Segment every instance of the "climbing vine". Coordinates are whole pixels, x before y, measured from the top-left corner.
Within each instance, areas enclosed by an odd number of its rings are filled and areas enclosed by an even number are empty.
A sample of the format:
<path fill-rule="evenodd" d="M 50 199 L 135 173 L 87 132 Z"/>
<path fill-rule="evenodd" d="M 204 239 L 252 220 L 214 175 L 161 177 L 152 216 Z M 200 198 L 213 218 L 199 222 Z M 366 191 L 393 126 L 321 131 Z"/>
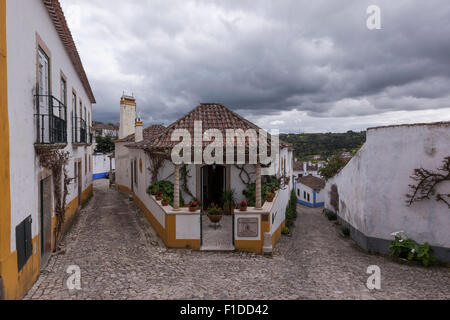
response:
<path fill-rule="evenodd" d="M 436 186 L 446 181 L 450 181 L 450 157 L 446 157 L 443 161 L 442 167 L 438 168 L 438 171 L 436 172 L 422 168 L 414 170 L 414 175 L 410 177 L 417 183 L 409 186 L 412 192 L 406 195 L 407 199 L 406 203 L 409 206 L 416 202 L 422 201 L 426 199 L 430 200 L 432 196 L 435 196 L 436 201 L 441 201 L 445 203 L 450 208 L 450 194 L 443 194 L 437 193 Z"/>
<path fill-rule="evenodd" d="M 55 251 L 62 238 L 65 221 L 65 209 L 67 197 L 69 193 L 68 186 L 73 179 L 68 176 L 67 165 L 70 156 L 69 152 L 51 149 L 42 149 L 37 151 L 39 158 L 40 165 L 52 172 L 52 177 L 54 189 L 55 211 L 55 215 L 57 220 L 55 232 Z"/>
<path fill-rule="evenodd" d="M 245 169 L 245 165 L 239 165 L 235 164 L 234 166 L 239 170 L 240 170 L 239 177 L 243 184 L 247 186 L 249 186 L 251 183 L 251 177 L 250 175 L 255 173 L 250 173 Z"/>
<path fill-rule="evenodd" d="M 163 165 L 165 160 L 166 160 L 167 156 L 165 153 L 156 152 L 152 152 L 152 151 L 147 150 L 144 152 L 146 152 L 149 158 L 150 162 L 150 167 L 147 169 L 150 171 L 151 177 L 151 184 L 157 183 L 159 172 Z"/>

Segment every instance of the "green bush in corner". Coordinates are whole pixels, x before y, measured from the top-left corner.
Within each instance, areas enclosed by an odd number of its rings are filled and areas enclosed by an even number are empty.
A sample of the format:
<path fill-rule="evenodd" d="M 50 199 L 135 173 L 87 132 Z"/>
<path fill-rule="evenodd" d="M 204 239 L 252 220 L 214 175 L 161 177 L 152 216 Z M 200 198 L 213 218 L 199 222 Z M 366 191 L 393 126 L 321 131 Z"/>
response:
<path fill-rule="evenodd" d="M 389 255 L 392 257 L 396 257 L 406 259 L 410 261 L 420 261 L 424 266 L 428 266 L 430 263 L 435 261 L 432 250 L 427 242 L 422 245 L 419 244 L 414 240 L 406 236 L 403 231 L 400 231 L 392 234 L 395 238 L 393 242 L 390 245 Z"/>

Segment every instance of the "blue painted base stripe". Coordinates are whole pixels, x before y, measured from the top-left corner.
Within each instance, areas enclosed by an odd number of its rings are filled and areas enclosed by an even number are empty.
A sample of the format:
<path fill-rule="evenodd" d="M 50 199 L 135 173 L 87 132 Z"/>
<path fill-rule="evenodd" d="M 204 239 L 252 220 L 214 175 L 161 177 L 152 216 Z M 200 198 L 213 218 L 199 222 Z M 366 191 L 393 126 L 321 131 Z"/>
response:
<path fill-rule="evenodd" d="M 298 204 L 299 203 L 303 205 L 307 206 L 311 208 L 314 208 L 313 204 L 311 204 L 307 202 L 300 200 L 298 200 Z"/>
<path fill-rule="evenodd" d="M 103 179 L 107 178 L 107 174 L 109 173 L 106 172 L 104 173 L 93 174 L 93 179 L 95 180 L 99 179 Z"/>

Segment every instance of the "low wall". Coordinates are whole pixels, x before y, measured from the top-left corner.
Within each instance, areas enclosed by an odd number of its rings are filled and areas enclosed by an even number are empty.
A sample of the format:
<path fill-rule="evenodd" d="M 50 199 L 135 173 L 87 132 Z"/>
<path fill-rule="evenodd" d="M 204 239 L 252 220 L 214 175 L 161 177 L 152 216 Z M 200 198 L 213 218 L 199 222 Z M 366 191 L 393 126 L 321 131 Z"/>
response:
<path fill-rule="evenodd" d="M 406 194 L 410 193 L 409 185 L 415 182 L 410 178 L 416 168 L 423 168 L 435 171 L 441 166 L 444 158 L 450 156 L 449 142 L 450 138 L 450 123 L 425 124 L 397 126 L 369 129 L 367 135 L 367 142 L 363 147 L 340 173 L 328 181 L 325 190 L 325 205 L 327 209 L 337 212 L 340 219 L 350 226 L 353 238 L 364 248 L 368 250 L 387 254 L 389 244 L 394 238 L 391 234 L 398 231 L 403 231 L 411 238 L 420 243 L 428 242 L 434 249 L 436 258 L 442 261 L 450 261 L 450 210 L 446 204 L 432 199 L 415 203 L 411 206 L 406 205 Z M 332 184 L 338 187 L 339 201 L 338 208 L 334 208 L 330 202 L 330 192 Z M 446 182 L 438 186 L 438 192 L 446 194 L 450 193 L 450 182 Z"/>

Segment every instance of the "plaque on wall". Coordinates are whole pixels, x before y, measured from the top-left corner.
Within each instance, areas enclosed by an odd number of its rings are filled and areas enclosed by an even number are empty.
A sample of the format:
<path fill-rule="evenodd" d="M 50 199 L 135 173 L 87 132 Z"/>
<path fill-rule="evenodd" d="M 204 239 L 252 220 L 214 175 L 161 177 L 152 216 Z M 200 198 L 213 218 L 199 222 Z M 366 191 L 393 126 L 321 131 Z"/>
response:
<path fill-rule="evenodd" d="M 258 218 L 239 218 L 237 223 L 238 227 L 237 232 L 238 237 L 248 238 L 253 237 L 259 237 Z"/>

